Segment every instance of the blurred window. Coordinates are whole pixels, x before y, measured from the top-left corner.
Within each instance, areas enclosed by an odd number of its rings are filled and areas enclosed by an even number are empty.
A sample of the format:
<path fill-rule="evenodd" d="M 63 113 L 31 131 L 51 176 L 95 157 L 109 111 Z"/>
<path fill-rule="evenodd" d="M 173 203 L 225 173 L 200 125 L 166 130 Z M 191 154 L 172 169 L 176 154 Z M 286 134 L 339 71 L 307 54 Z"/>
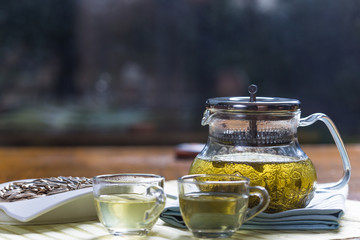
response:
<path fill-rule="evenodd" d="M 315 112 L 324 112 L 334 120 L 346 142 L 356 142 L 360 134 L 360 67 L 360 2 L 356 0 L 185 0 L 55 0 L 51 1 L 35 0 L 0 1 L 0 144 L 4 145 L 137 144 L 173 144 L 186 141 L 206 141 L 207 128 L 200 125 L 204 104 L 207 98 L 222 96 L 247 95 L 247 86 L 253 82 L 259 86 L 258 95 L 295 98 L 301 100 L 303 116 Z M 302 132 L 304 142 L 331 142 L 325 128 L 317 127 Z"/>

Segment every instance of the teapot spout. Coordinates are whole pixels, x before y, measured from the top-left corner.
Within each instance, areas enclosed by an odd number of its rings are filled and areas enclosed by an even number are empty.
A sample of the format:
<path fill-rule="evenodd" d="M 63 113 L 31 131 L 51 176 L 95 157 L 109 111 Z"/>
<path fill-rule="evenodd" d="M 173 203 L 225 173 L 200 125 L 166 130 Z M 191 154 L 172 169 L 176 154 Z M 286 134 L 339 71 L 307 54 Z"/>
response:
<path fill-rule="evenodd" d="M 213 114 L 212 114 L 210 110 L 206 109 L 203 114 L 203 117 L 201 123 L 202 126 L 208 125 L 211 119 Z"/>

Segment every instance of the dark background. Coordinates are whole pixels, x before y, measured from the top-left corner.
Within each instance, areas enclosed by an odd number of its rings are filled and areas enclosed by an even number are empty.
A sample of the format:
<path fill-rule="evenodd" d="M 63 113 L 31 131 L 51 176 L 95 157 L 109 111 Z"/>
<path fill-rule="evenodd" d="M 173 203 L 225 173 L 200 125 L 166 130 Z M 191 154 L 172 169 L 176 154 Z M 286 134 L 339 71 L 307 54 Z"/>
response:
<path fill-rule="evenodd" d="M 315 112 L 323 112 L 330 116 L 336 124 L 346 143 L 358 142 L 360 131 L 360 7 L 360 2 L 356 0 L 207 0 L 52 0 L 0 1 L 0 145 L 119 145 L 142 144 L 170 144 L 206 141 L 207 128 L 200 125 L 205 99 L 221 96 L 247 96 L 247 88 L 251 83 L 259 86 L 258 96 L 270 96 L 294 98 L 301 100 L 302 117 Z M 300 141 L 306 143 L 322 143 L 333 142 L 325 127 L 318 123 L 312 127 L 299 129 Z"/>

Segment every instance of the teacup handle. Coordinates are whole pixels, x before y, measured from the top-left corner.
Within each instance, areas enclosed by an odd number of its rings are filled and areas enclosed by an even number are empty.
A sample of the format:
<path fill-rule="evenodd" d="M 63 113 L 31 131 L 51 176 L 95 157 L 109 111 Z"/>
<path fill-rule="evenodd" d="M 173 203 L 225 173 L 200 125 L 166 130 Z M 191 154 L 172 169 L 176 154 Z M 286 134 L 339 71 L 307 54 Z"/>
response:
<path fill-rule="evenodd" d="M 270 200 L 270 198 L 268 193 L 266 189 L 260 186 L 249 186 L 249 191 L 250 191 L 249 195 L 258 197 L 260 200 L 259 204 L 254 207 L 247 210 L 246 215 L 244 221 L 245 222 L 251 219 L 263 211 L 268 207 Z"/>
<path fill-rule="evenodd" d="M 319 120 L 323 122 L 328 128 L 335 142 L 340 154 L 342 160 L 343 166 L 343 177 L 337 182 L 335 184 L 322 187 L 321 189 L 326 190 L 334 190 L 339 189 L 345 186 L 348 182 L 350 178 L 351 172 L 351 167 L 348 155 L 346 151 L 345 147 L 337 129 L 335 125 L 330 118 L 326 115 L 322 113 L 315 113 L 307 117 L 303 118 L 300 119 L 300 124 L 299 126 L 303 127 L 311 125 L 317 121 Z"/>
<path fill-rule="evenodd" d="M 157 217 L 162 211 L 165 205 L 166 200 L 166 196 L 164 192 L 163 188 L 156 186 L 149 186 L 146 191 L 146 195 L 154 196 L 156 199 L 156 205 L 151 209 L 144 214 L 146 214 L 145 218 L 147 223 L 148 222 L 153 221 L 154 217 Z"/>

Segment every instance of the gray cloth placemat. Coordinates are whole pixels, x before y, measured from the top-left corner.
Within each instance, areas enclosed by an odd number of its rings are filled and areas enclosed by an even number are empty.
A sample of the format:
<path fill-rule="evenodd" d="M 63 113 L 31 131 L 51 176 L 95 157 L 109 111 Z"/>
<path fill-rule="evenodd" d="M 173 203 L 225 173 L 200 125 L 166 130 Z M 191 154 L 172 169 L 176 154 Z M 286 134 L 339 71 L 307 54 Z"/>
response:
<path fill-rule="evenodd" d="M 273 214 L 261 213 L 257 216 L 249 221 L 244 223 L 241 227 L 241 229 L 262 229 L 269 230 L 267 229 L 290 230 L 326 230 L 339 228 L 339 222 L 344 213 L 345 207 L 345 202 L 348 191 L 348 185 L 342 189 L 335 191 L 316 191 L 315 195 L 313 199 L 306 208 L 295 209 Z M 161 214 L 160 219 L 172 226 L 182 228 L 187 228 L 182 218 L 177 200 L 172 200 Z"/>

